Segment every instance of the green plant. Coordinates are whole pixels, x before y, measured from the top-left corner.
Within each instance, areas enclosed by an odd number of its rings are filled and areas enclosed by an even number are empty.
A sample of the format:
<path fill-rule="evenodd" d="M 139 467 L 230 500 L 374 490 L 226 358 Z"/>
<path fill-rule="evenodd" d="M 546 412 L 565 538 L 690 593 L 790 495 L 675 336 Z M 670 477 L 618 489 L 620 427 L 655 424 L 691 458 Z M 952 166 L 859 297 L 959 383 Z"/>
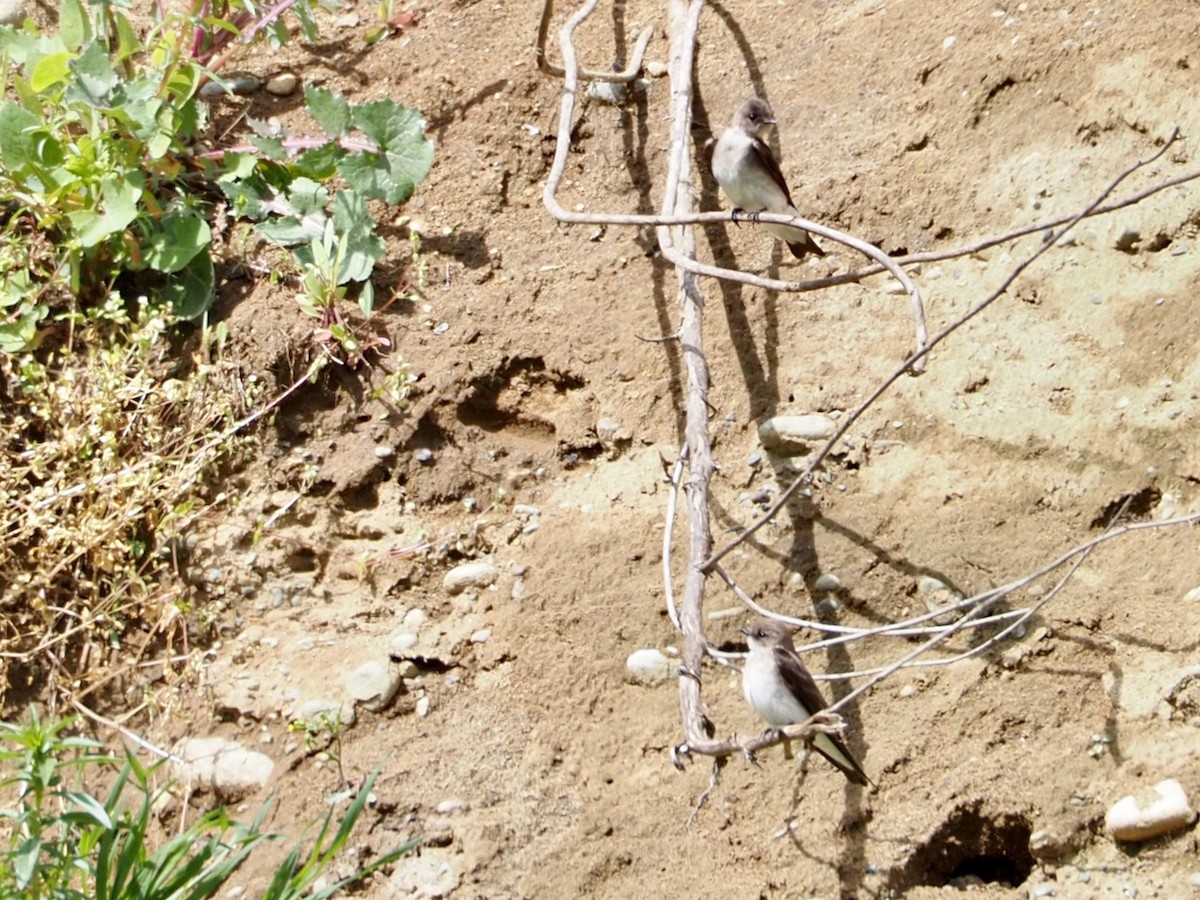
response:
<path fill-rule="evenodd" d="M 140 295 L 186 319 L 201 316 L 216 296 L 211 223 L 219 190 L 231 196 L 234 214 L 258 219 L 263 236 L 302 248 L 324 233 L 323 219 L 332 216 L 339 241 L 347 239 L 338 285 L 365 282 L 384 249 L 365 206 L 369 198 L 397 204 L 408 198 L 432 165 L 432 147 L 424 138 L 421 114 L 386 99 L 354 107 L 328 90 L 307 91 L 308 108 L 326 137 L 286 139 L 257 135 L 245 148 L 200 152 L 208 115 L 199 90 L 236 51 L 260 39 L 286 40 L 285 10 L 296 15 L 307 38 L 316 38 L 312 0 L 284 1 L 263 14 L 246 0 L 197 1 L 188 16 L 161 12 L 142 38 L 115 4 L 62 0 L 58 33 L 43 33 L 28 20 L 24 28 L 0 27 L 0 65 L 10 95 L 0 103 L 0 193 L 11 198 L 0 210 L 0 347 L 11 352 L 34 346 L 46 318 L 100 300 L 115 290 L 127 296 Z M 322 184 L 338 175 L 349 185 L 331 200 Z"/>
<path fill-rule="evenodd" d="M 64 771 L 74 770 L 77 782 L 106 776 L 116 761 L 91 740 L 68 734 L 70 719 L 47 723 L 33 709 L 26 723 L 0 723 L 0 789 L 15 794 L 0 813 L 9 824 L 6 846 L 0 843 L 0 897 L 115 900 L 134 896 L 143 900 L 189 900 L 214 896 L 261 843 L 281 837 L 261 830 L 270 804 L 264 804 L 248 826 L 231 820 L 223 808 L 206 813 L 182 831 L 167 836 L 156 832 L 153 805 L 166 789 L 150 786 L 156 768 L 144 768 L 132 754 L 127 755 L 104 799 L 65 786 Z M 377 778 L 369 776 L 339 819 L 330 808 L 307 854 L 298 842 L 280 864 L 262 897 L 274 900 L 329 897 L 410 851 L 418 841 L 408 842 L 335 883 L 313 891 L 315 884 L 346 844 L 365 807 Z"/>
<path fill-rule="evenodd" d="M 313 720 L 295 720 L 289 723 L 288 730 L 293 733 L 303 732 L 306 751 L 311 752 L 318 750 L 334 761 L 337 767 L 341 786 L 345 788 L 349 783 L 343 766 L 341 741 L 343 729 L 340 709 L 336 711 L 322 710 Z M 322 745 L 318 747 L 318 741 L 322 739 Z"/>

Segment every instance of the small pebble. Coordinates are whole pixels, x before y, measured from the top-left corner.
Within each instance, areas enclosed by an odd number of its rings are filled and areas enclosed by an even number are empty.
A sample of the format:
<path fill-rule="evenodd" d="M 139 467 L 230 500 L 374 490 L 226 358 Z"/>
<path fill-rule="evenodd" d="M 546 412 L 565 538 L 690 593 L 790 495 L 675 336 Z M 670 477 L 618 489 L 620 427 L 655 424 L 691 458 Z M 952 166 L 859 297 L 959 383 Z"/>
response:
<path fill-rule="evenodd" d="M 814 592 L 824 593 L 835 592 L 841 590 L 842 585 L 837 576 L 831 573 L 825 573 L 818 576 L 813 583 L 813 588 Z"/>
<path fill-rule="evenodd" d="M 837 427 L 835 422 L 827 416 L 816 414 L 809 415 L 775 416 L 768 419 L 759 426 L 758 431 L 759 438 L 764 448 L 774 450 L 796 444 L 804 444 L 824 440 L 832 436 Z"/>
<path fill-rule="evenodd" d="M 644 66 L 646 73 L 652 77 L 664 77 L 669 71 L 667 63 L 657 61 L 647 61 Z"/>
<path fill-rule="evenodd" d="M 416 712 L 419 717 L 425 717 L 429 714 L 431 702 L 428 696 L 423 696 L 416 701 Z"/>
<path fill-rule="evenodd" d="M 419 628 L 428 621 L 428 616 L 420 608 L 415 608 L 408 611 L 404 617 L 403 622 L 404 625 L 412 628 Z"/>
<path fill-rule="evenodd" d="M 296 89 L 299 83 L 298 76 L 293 73 L 287 72 L 283 72 L 272 77 L 266 82 L 265 90 L 270 93 L 277 96 L 286 96 L 292 94 Z"/>
<path fill-rule="evenodd" d="M 427 448 L 418 448 L 413 451 L 413 457 L 419 464 L 428 464 L 433 462 L 434 456 L 432 451 Z"/>
<path fill-rule="evenodd" d="M 474 561 L 456 566 L 443 577 L 443 586 L 447 593 L 454 595 L 461 593 L 468 588 L 484 588 L 494 584 L 499 575 L 499 571 L 492 563 L 485 561 Z"/>
<path fill-rule="evenodd" d="M 395 455 L 395 449 L 392 447 L 384 445 L 379 445 L 374 448 L 374 455 L 380 459 L 386 459 Z"/>
<path fill-rule="evenodd" d="M 1151 789 L 1137 796 L 1130 795 L 1122 798 L 1110 807 L 1106 814 L 1105 825 L 1107 831 L 1115 840 L 1130 841 L 1143 841 L 1190 825 L 1196 817 L 1183 788 L 1177 780 L 1169 779 L 1160 782 Z"/>
<path fill-rule="evenodd" d="M 671 664 L 668 658 L 658 650 L 653 648 L 647 648 L 635 651 L 627 658 L 626 667 L 631 679 L 636 683 L 646 685 L 654 685 L 665 681 L 671 677 Z"/>
<path fill-rule="evenodd" d="M 491 631 L 488 629 L 480 629 L 472 634 L 469 640 L 473 643 L 480 644 L 485 643 L 491 638 Z"/>

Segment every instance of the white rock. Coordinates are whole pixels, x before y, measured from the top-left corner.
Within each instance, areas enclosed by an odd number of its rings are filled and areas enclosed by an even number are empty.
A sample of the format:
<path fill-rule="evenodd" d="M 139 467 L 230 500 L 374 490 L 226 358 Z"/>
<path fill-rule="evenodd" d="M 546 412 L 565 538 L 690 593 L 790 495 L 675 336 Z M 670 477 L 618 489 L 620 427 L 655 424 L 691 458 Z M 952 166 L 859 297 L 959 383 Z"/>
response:
<path fill-rule="evenodd" d="M 651 685 L 660 683 L 671 677 L 671 664 L 669 659 L 657 649 L 651 648 L 636 650 L 627 658 L 626 667 L 633 681 L 640 684 Z"/>
<path fill-rule="evenodd" d="M 296 89 L 299 83 L 298 75 L 288 72 L 283 72 L 272 77 L 265 83 L 265 90 L 273 95 L 284 96 L 292 94 Z M 393 448 L 385 448 L 391 451 L 388 456 L 395 454 Z M 377 456 L 381 448 L 376 447 Z"/>
<path fill-rule="evenodd" d="M 1143 841 L 1190 825 L 1196 819 L 1196 813 L 1190 806 L 1183 788 L 1175 779 L 1168 779 L 1158 783 L 1149 791 L 1137 796 L 1126 796 L 1109 808 L 1105 818 L 1106 831 L 1116 840 L 1131 841 Z"/>
<path fill-rule="evenodd" d="M 758 429 L 759 439 L 766 450 L 775 450 L 796 444 L 804 444 L 828 439 L 836 429 L 836 423 L 829 417 L 817 414 L 808 415 L 775 416 L 763 422 Z"/>
<path fill-rule="evenodd" d="M 459 887 L 461 876 L 459 870 L 461 857 L 444 850 L 428 848 L 419 853 L 410 853 L 396 862 L 393 872 L 388 881 L 388 886 L 393 892 L 390 896 L 405 896 L 414 895 L 426 898 L 438 898 L 448 896 Z"/>
<path fill-rule="evenodd" d="M 393 636 L 390 643 L 392 652 L 401 655 L 413 649 L 417 644 L 419 639 L 417 635 L 407 632 L 402 632 Z"/>
<path fill-rule="evenodd" d="M 419 717 L 424 717 L 428 715 L 430 710 L 431 704 L 430 698 L 427 696 L 423 696 L 418 699 L 416 703 L 416 712 Z"/>
<path fill-rule="evenodd" d="M 449 594 L 457 594 L 469 587 L 484 588 L 494 584 L 498 576 L 498 569 L 492 563 L 484 561 L 477 561 L 459 565 L 447 572 L 443 580 L 443 587 Z"/>
<path fill-rule="evenodd" d="M 428 621 L 428 616 L 420 608 L 415 608 L 408 611 L 403 618 L 403 624 L 408 627 L 418 629 Z"/>
<path fill-rule="evenodd" d="M 668 72 L 668 65 L 660 61 L 647 61 L 644 66 L 647 73 L 653 77 L 664 77 Z"/>
<path fill-rule="evenodd" d="M 469 802 L 459 799 L 447 799 L 437 805 L 436 810 L 440 815 L 449 815 L 468 812 L 470 808 Z"/>
<path fill-rule="evenodd" d="M 1183 601 L 1186 603 L 1196 603 L 1200 602 L 1200 585 L 1188 591 L 1184 596 Z"/>
<path fill-rule="evenodd" d="M 346 681 L 347 691 L 353 700 L 369 710 L 376 711 L 384 709 L 394 698 L 401 685 L 401 674 L 398 666 L 394 666 L 387 659 L 375 659 L 364 663 L 348 675 Z"/>
<path fill-rule="evenodd" d="M 474 632 L 470 637 L 470 642 L 480 644 L 485 643 L 491 638 L 491 631 L 485 628 Z"/>
<path fill-rule="evenodd" d="M 260 789 L 269 781 L 274 765 L 270 757 L 256 751 L 248 750 L 236 743 L 220 737 L 186 739 L 177 748 L 175 754 L 179 761 L 172 762 L 178 779 L 187 782 L 194 788 L 211 789 L 225 802 L 235 802 Z"/>

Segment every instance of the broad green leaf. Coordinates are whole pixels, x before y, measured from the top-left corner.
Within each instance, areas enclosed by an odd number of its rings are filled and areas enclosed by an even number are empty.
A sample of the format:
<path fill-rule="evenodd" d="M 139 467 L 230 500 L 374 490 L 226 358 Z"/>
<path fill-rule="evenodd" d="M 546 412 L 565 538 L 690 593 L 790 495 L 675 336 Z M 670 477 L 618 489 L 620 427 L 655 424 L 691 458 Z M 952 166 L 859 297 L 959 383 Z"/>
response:
<path fill-rule="evenodd" d="M 79 87 L 79 98 L 96 106 L 108 106 L 109 96 L 118 83 L 118 76 L 112 66 L 108 53 L 98 41 L 91 41 L 78 58 L 72 62 L 71 68 L 76 76 L 76 82 L 72 87 Z"/>
<path fill-rule="evenodd" d="M 303 152 L 293 160 L 292 165 L 293 171 L 298 175 L 308 177 L 318 181 L 326 181 L 332 178 L 336 173 L 338 160 L 344 155 L 344 151 L 335 143 L 331 142 L 314 149 Z"/>
<path fill-rule="evenodd" d="M 36 137 L 33 132 L 40 124 L 38 117 L 13 101 L 5 100 L 0 106 L 0 160 L 9 173 L 22 168 L 35 158 L 35 145 Z"/>
<path fill-rule="evenodd" d="M 30 76 L 30 84 L 36 92 L 41 93 L 50 87 L 68 79 L 70 75 L 70 65 L 75 57 L 73 53 L 65 51 L 44 56 L 36 63 Z"/>
<path fill-rule="evenodd" d="M 343 254 L 338 275 L 338 284 L 345 284 L 351 281 L 364 281 L 370 276 L 375 264 L 385 253 L 385 243 L 374 231 L 374 221 L 369 214 L 365 200 L 354 191 L 339 191 L 335 198 L 333 221 L 335 229 L 343 241 Z"/>
<path fill-rule="evenodd" d="M 269 159 L 276 160 L 282 160 L 287 158 L 288 154 L 286 149 L 280 139 L 263 137 L 255 135 L 250 137 L 250 143 L 254 146 Z"/>
<path fill-rule="evenodd" d="M 101 213 L 90 210 L 81 210 L 70 213 L 69 217 L 76 228 L 81 247 L 88 248 L 94 246 L 111 236 L 120 233 L 137 217 L 139 200 L 144 186 L 144 174 L 140 172 L 129 172 L 121 176 L 109 176 L 101 180 Z"/>
<path fill-rule="evenodd" d="M 69 50 L 77 50 L 92 38 L 91 21 L 80 0 L 62 0 L 59 10 L 59 33 Z"/>
<path fill-rule="evenodd" d="M 215 298 L 215 273 L 212 260 L 208 253 L 201 253 L 196 255 L 186 267 L 173 275 L 169 276 L 169 281 L 158 293 L 159 297 L 170 304 L 175 314 L 181 318 L 191 320 L 197 318 L 207 311 Z"/>
<path fill-rule="evenodd" d="M 355 154 L 345 157 L 339 164 L 339 172 L 351 186 L 368 198 L 383 199 L 394 205 L 408 199 L 433 165 L 433 146 L 424 136 L 424 121 L 419 110 L 408 108 L 389 100 L 378 100 L 357 106 L 352 109 L 352 120 L 357 127 L 378 146 L 380 152 Z"/>
<path fill-rule="evenodd" d="M 345 98 L 325 88 L 306 86 L 305 96 L 308 109 L 313 118 L 326 134 L 334 138 L 342 136 L 350 125 L 351 119 L 350 107 Z"/>
<path fill-rule="evenodd" d="M 186 267 L 198 253 L 207 250 L 211 242 L 211 232 L 208 223 L 197 216 L 177 213 L 164 216 L 157 224 L 158 228 L 148 236 L 144 244 L 144 261 L 149 267 L 164 273 L 175 273 Z"/>

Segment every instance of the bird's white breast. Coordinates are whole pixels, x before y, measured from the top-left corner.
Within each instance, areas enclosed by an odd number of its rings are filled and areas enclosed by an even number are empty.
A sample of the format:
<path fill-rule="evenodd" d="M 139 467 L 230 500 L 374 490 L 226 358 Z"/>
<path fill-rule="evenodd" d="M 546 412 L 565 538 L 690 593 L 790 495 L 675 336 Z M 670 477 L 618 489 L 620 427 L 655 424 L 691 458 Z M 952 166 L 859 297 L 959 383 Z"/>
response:
<path fill-rule="evenodd" d="M 791 692 L 781 677 L 772 654 L 768 651 L 749 653 L 743 674 L 743 690 L 747 701 L 766 722 L 774 727 L 801 722 L 809 718 L 809 713 Z"/>

